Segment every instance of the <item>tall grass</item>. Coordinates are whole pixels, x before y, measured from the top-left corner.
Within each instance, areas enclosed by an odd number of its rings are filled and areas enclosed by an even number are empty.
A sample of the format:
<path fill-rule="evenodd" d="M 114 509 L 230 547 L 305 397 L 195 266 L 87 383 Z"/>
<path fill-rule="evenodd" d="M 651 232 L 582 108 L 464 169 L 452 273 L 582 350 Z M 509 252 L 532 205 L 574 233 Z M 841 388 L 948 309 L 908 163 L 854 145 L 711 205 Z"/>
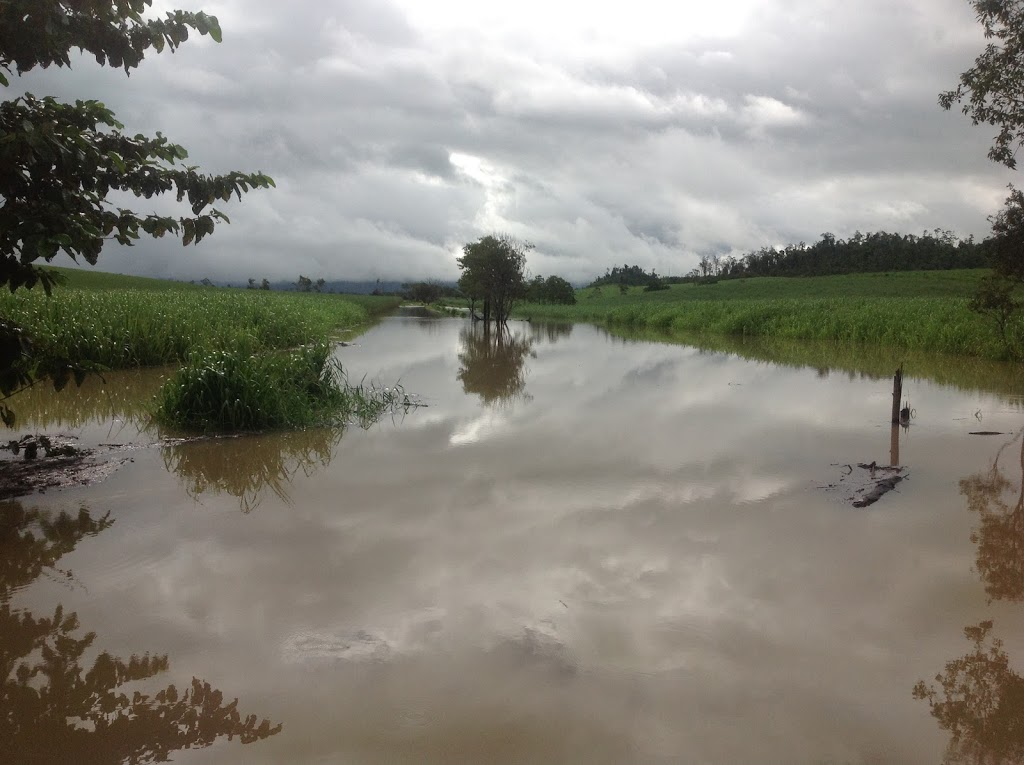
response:
<path fill-rule="evenodd" d="M 321 340 L 339 328 L 353 327 L 369 320 L 368 308 L 337 296 L 220 289 L 175 290 L 83 290 L 58 288 L 49 298 L 39 290 L 25 290 L 0 295 L 0 315 L 20 324 L 43 352 L 82 363 L 96 363 L 113 369 L 183 362 L 196 350 L 230 350 L 247 353 L 287 348 Z"/>
<path fill-rule="evenodd" d="M 333 355 L 330 344 L 322 342 L 284 352 L 257 355 L 223 350 L 198 352 L 164 384 L 157 398 L 155 418 L 160 424 L 188 430 L 227 432 L 344 424 L 354 421 L 364 425 L 375 421 L 389 409 L 415 405 L 400 389 L 349 386 L 340 363 Z"/>
<path fill-rule="evenodd" d="M 721 282 L 708 285 L 677 285 L 667 291 L 647 293 L 636 289 L 620 295 L 618 289 L 579 290 L 575 306 L 521 305 L 518 315 L 555 320 L 591 321 L 621 328 L 748 337 L 759 336 L 791 340 L 809 340 L 840 344 L 872 343 L 896 348 L 1001 359 L 1009 353 L 990 322 L 968 309 L 968 302 L 983 271 L 919 272 L 892 275 L 870 274 L 797 279 L 763 278 Z"/>
<path fill-rule="evenodd" d="M 212 288 L 108 274 L 69 271 L 65 283 L 48 296 L 39 289 L 0 294 L 0 316 L 21 326 L 32 341 L 33 360 L 56 359 L 84 367 L 119 369 L 185 363 L 158 393 L 157 421 L 190 430 L 236 431 L 372 420 L 398 400 L 399 393 L 347 385 L 339 363 L 331 357 L 329 339 L 338 330 L 354 328 L 401 302 L 396 298 L 297 293 Z"/>

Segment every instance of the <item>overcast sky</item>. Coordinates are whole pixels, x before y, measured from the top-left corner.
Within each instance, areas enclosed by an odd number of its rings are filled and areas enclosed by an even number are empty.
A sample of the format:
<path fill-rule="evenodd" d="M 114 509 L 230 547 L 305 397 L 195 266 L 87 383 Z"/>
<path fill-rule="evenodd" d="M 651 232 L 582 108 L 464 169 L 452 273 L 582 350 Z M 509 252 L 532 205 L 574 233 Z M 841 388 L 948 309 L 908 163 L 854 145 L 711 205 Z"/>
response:
<path fill-rule="evenodd" d="M 985 159 L 994 130 L 937 107 L 937 92 L 953 87 L 981 50 L 985 40 L 966 0 L 763 0 L 589 2 L 536 0 L 496 3 L 479 0 L 191 0 L 158 3 L 159 7 L 204 10 L 221 20 L 223 44 L 196 36 L 174 54 L 153 55 L 130 77 L 82 58 L 69 70 L 35 70 L 11 85 L 37 94 L 100 99 L 115 111 L 129 133 L 160 131 L 190 151 L 190 161 L 209 171 L 262 170 L 276 179 L 277 190 L 257 191 L 222 208 L 233 220 L 197 247 L 150 240 L 128 249 L 108 244 L 98 266 L 104 270 L 179 278 L 267 278 L 387 279 L 455 278 L 461 245 L 490 232 L 507 232 L 536 244 L 528 262 L 531 272 L 587 282 L 613 264 L 636 263 L 664 274 L 685 274 L 703 254 L 741 254 L 755 248 L 879 230 L 918 234 L 938 228 L 983 238 L 1014 174 Z M 138 200 L 138 212 L 181 210 L 170 200 Z"/>

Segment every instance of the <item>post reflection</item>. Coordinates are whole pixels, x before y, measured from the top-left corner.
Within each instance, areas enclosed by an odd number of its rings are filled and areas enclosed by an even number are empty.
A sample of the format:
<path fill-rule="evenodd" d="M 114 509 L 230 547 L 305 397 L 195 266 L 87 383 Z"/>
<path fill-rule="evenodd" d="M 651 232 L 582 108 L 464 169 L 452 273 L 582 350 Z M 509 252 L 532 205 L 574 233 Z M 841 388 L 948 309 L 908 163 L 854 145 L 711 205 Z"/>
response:
<path fill-rule="evenodd" d="M 458 356 L 460 365 L 457 377 L 466 393 L 478 395 L 485 405 L 507 404 L 517 399 L 528 399 L 525 388 L 527 374 L 526 359 L 532 350 L 534 340 L 504 327 L 493 328 L 482 322 L 468 325 L 460 331 L 459 337 L 462 348 Z"/>
<path fill-rule="evenodd" d="M 258 507 L 268 491 L 287 503 L 287 485 L 299 474 L 308 477 L 329 465 L 343 434 L 341 428 L 314 428 L 305 430 L 236 437 L 188 440 L 166 446 L 161 450 L 165 468 L 180 478 L 188 494 L 195 500 L 207 493 L 226 494 L 238 498 L 242 510 L 247 513 Z"/>
<path fill-rule="evenodd" d="M 945 763 L 1024 763 L 1024 679 L 1010 668 L 1010 660 L 1002 640 L 995 636 L 993 621 L 987 620 L 964 628 L 964 635 L 973 645 L 971 652 L 947 662 L 943 673 L 936 675 L 934 685 L 919 681 L 912 692 L 915 698 L 927 701 L 932 715 L 950 736 Z M 979 525 L 971 535 L 971 541 L 977 545 L 976 569 L 981 577 L 990 603 L 994 600 L 1024 601 L 1024 439 L 1021 432 L 999 449 L 989 469 L 960 480 L 960 492 L 966 498 L 968 510 L 979 515 Z M 999 463 L 1005 454 L 1020 440 L 1020 474 L 1010 478 Z"/>
<path fill-rule="evenodd" d="M 194 677 L 189 686 L 180 689 L 171 684 L 152 695 L 136 690 L 129 696 L 121 686 L 146 680 L 169 670 L 168 656 L 133 655 L 127 661 L 103 651 L 88 665 L 82 657 L 95 655 L 96 632 L 82 633 L 77 614 L 65 612 L 60 604 L 44 616 L 11 607 L 12 596 L 43 575 L 69 580 L 71 573 L 57 568 L 58 561 L 86 538 L 100 534 L 114 523 L 107 514 L 97 519 L 84 507 L 75 516 L 62 512 L 56 516 L 12 502 L 0 504 L 0 696 L 0 762 L 79 763 L 132 763 L 166 761 L 174 751 L 209 746 L 222 737 L 248 744 L 277 734 L 283 727 L 239 712 L 237 699 L 226 703 L 224 693 Z"/>

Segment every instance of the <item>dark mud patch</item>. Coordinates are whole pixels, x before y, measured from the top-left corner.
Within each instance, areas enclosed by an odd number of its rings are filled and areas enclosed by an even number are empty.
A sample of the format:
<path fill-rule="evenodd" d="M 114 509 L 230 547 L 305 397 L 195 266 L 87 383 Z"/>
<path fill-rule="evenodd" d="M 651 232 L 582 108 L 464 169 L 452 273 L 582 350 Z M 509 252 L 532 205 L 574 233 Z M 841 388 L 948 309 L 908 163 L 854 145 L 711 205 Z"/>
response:
<path fill-rule="evenodd" d="M 121 445 L 110 445 L 96 449 L 88 449 L 77 446 L 72 436 L 27 436 L 0 447 L 0 499 L 9 499 L 35 493 L 43 493 L 49 489 L 93 484 L 105 479 L 132 458 L 123 454 L 128 447 Z"/>
<path fill-rule="evenodd" d="M 95 484 L 107 478 L 126 463 L 135 461 L 130 453 L 140 449 L 165 447 L 197 442 L 238 438 L 253 434 L 245 433 L 192 436 L 188 437 L 166 437 L 150 443 L 102 443 L 92 448 L 79 447 L 75 437 L 68 435 L 32 435 L 0 445 L 0 501 L 37 493 L 44 493 L 48 490 Z"/>
<path fill-rule="evenodd" d="M 832 466 L 841 468 L 841 477 L 834 483 L 818 487 L 827 490 L 853 490 L 853 494 L 846 498 L 854 507 L 863 508 L 872 505 L 893 489 L 907 477 L 904 466 L 882 466 L 873 463 L 838 464 Z"/>

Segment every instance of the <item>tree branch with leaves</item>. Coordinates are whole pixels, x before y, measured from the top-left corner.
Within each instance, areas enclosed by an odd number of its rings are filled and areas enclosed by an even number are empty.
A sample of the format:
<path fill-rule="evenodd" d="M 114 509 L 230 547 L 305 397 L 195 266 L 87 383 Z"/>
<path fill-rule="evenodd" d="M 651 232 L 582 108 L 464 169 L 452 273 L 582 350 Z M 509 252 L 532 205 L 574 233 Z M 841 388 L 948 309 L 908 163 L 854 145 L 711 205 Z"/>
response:
<path fill-rule="evenodd" d="M 144 234 L 158 239 L 168 234 L 180 237 L 183 245 L 198 243 L 229 218 L 214 206 L 256 188 L 274 187 L 274 180 L 261 172 L 212 175 L 186 163 L 188 151 L 163 136 L 128 135 L 111 110 L 98 100 L 76 100 L 73 104 L 28 93 L 0 102 L 0 286 L 13 290 L 39 285 L 49 293 L 56 278 L 37 263 L 50 262 L 61 253 L 93 265 L 108 241 L 131 246 Z M 93 55 L 97 63 L 130 71 L 139 66 L 148 52 L 173 51 L 188 39 L 191 30 L 220 42 L 222 35 L 217 18 L 201 12 L 169 11 L 161 18 L 143 18 L 153 0 L 0 0 L 0 86 L 9 87 L 10 77 L 48 66 L 71 67 L 73 49 Z M 23 342 L 23 353 L 0 360 L 0 399 L 47 372 L 33 363 L 44 351 Z M 170 216 L 139 212 L 116 205 L 107 198 L 113 192 L 127 192 L 142 199 L 170 193 L 189 206 L 191 215 Z M 12 415 L 6 405 L 0 405 L 5 421 Z"/>
<path fill-rule="evenodd" d="M 1024 3 L 1019 0 L 969 0 L 988 42 L 972 67 L 960 75 L 958 87 L 939 94 L 939 105 L 948 110 L 957 104 L 975 125 L 987 124 L 999 128 L 988 154 L 990 160 L 1016 170 L 1016 152 L 1024 143 Z M 988 244 L 994 273 L 983 281 L 971 306 L 974 311 L 993 317 L 1008 355 L 1021 357 L 1020 323 L 1017 319 L 1021 302 L 1014 296 L 1024 282 L 1024 195 L 1011 186 L 1003 210 L 989 220 L 993 223 L 993 237 Z"/>

